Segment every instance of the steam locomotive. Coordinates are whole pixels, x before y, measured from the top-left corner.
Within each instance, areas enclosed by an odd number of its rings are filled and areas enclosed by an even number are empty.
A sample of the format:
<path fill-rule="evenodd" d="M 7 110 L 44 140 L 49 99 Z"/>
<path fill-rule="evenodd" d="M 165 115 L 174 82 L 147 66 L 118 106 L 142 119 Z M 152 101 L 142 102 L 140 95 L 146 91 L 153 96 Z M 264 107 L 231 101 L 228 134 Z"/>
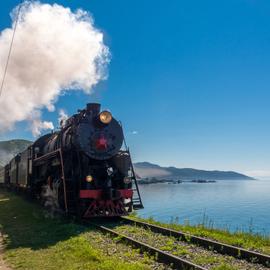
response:
<path fill-rule="evenodd" d="M 109 111 L 100 111 L 100 104 L 90 102 L 87 107 L 63 122 L 59 131 L 42 136 L 25 150 L 13 158 L 5 167 L 0 170 L 0 183 L 6 187 L 27 192 L 39 200 L 46 206 L 50 208 L 55 208 L 70 214 L 75 214 L 81 217 L 87 218 L 99 216 L 119 216 L 126 215 L 134 209 L 138 209 L 143 207 L 129 151 L 127 147 L 123 150 L 124 135 L 121 125 L 112 115 Z"/>

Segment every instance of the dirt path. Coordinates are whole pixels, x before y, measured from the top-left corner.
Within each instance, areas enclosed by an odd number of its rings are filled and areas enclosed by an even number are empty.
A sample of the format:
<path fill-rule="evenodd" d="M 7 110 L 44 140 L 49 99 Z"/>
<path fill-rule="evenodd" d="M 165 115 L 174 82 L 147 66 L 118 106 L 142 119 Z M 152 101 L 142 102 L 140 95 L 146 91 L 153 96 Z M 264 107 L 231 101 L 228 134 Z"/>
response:
<path fill-rule="evenodd" d="M 7 266 L 3 259 L 3 250 L 4 252 L 3 238 L 1 232 L 0 233 L 0 270 L 11 270 L 11 268 Z"/>

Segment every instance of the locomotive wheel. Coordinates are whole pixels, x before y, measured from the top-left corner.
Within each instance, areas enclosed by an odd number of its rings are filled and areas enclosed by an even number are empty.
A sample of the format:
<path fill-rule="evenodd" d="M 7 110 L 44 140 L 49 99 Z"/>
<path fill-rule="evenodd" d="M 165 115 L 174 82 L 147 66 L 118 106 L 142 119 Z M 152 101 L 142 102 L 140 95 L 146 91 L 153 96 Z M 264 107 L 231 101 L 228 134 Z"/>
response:
<path fill-rule="evenodd" d="M 52 216 L 60 212 L 60 207 L 59 207 L 57 190 L 49 185 L 43 185 L 42 187 L 41 198 L 42 204 L 48 211 Z"/>
<path fill-rule="evenodd" d="M 49 184 L 43 185 L 40 189 L 40 196 L 41 203 L 50 213 L 55 214 L 59 214 L 65 211 L 65 203 L 64 190 L 63 181 L 59 179 L 53 181 Z"/>

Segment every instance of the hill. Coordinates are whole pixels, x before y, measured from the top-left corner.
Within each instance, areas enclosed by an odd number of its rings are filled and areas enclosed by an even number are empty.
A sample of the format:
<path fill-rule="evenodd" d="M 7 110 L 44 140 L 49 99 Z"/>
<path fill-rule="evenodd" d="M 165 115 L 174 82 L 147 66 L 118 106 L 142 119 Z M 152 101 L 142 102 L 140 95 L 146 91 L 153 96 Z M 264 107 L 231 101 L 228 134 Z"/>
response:
<path fill-rule="evenodd" d="M 32 143 L 31 141 L 18 139 L 13 139 L 15 140 L 4 141 L 0 141 L 0 166 L 3 166 L 15 156 L 15 155 L 24 150 Z"/>
<path fill-rule="evenodd" d="M 134 167 L 137 175 L 142 178 L 151 178 L 164 179 L 168 179 L 175 180 L 173 179 L 188 180 L 196 180 L 200 179 L 205 180 L 253 180 L 253 178 L 237 172 L 231 171 L 220 171 L 214 170 L 216 171 L 199 170 L 191 168 L 186 168 L 166 167 L 162 167 L 158 165 L 147 162 L 134 163 Z"/>
<path fill-rule="evenodd" d="M 189 168 L 163 167 L 147 162 L 134 163 L 134 167 L 137 175 L 141 178 L 147 178 L 168 179 L 175 180 L 173 179 L 188 180 L 196 180 L 200 179 L 207 180 L 251 180 L 254 178 L 236 172 L 230 171 L 212 171 L 200 170 Z M 22 151 L 28 147 L 32 142 L 27 140 L 16 139 L 14 140 L 4 141 L 0 141 L 0 167 L 3 166 L 18 153 Z"/>

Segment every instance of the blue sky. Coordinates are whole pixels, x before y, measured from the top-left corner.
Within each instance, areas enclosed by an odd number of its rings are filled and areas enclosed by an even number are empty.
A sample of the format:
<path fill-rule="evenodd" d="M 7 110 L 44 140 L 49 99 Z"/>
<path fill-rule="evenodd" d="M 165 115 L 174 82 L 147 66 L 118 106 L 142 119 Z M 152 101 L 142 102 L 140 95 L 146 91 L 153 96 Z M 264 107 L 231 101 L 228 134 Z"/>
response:
<path fill-rule="evenodd" d="M 102 103 L 103 108 L 109 108 L 117 118 L 123 122 L 127 139 L 135 161 L 149 161 L 167 166 L 190 167 L 205 169 L 235 170 L 255 175 L 270 175 L 270 92 L 269 88 L 270 82 L 270 2 L 261 0 L 232 0 L 220 1 L 208 0 L 202 1 L 198 0 L 182 1 L 140 0 L 132 1 L 79 0 L 75 1 L 56 1 L 58 3 L 73 9 L 82 8 L 90 12 L 94 16 L 96 26 L 104 32 L 106 45 L 109 46 L 112 56 L 108 79 L 97 86 L 93 95 L 88 96 L 80 92 L 73 92 L 59 98 L 55 108 L 64 108 L 70 115 L 88 102 L 97 101 Z M 10 26 L 9 13 L 19 2 L 11 0 L 0 3 L 0 29 Z M 33 139 L 25 123 L 18 123 L 15 130 L 0 137 L 1 139 L 20 138 Z M 56 122 L 57 112 L 50 113 L 45 110 L 42 118 Z"/>

